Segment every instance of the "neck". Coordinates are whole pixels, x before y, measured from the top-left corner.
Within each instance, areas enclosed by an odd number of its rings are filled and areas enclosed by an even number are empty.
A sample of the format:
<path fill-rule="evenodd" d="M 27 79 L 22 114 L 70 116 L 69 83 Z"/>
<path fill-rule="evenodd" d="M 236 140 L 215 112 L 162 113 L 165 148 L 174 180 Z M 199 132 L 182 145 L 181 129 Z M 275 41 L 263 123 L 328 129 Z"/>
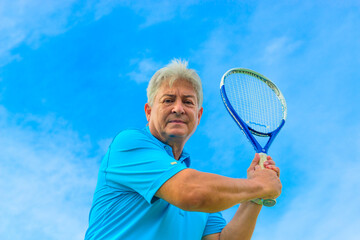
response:
<path fill-rule="evenodd" d="M 180 157 L 184 147 L 184 143 L 168 142 L 165 143 L 172 147 L 172 151 L 175 159 L 178 160 L 179 160 Z"/>
<path fill-rule="evenodd" d="M 175 159 L 178 160 L 179 160 L 180 157 L 184 147 L 186 140 L 185 140 L 182 138 L 177 137 L 163 138 L 155 136 L 157 138 L 164 143 L 170 146 L 172 149 L 173 154 Z"/>
<path fill-rule="evenodd" d="M 182 137 L 174 136 L 170 136 L 166 134 L 160 134 L 160 133 L 156 131 L 152 131 L 152 129 L 153 128 L 149 127 L 151 134 L 159 140 L 164 143 L 168 145 L 172 148 L 172 151 L 175 159 L 178 160 L 180 157 L 183 150 L 185 144 L 189 137 Z"/>

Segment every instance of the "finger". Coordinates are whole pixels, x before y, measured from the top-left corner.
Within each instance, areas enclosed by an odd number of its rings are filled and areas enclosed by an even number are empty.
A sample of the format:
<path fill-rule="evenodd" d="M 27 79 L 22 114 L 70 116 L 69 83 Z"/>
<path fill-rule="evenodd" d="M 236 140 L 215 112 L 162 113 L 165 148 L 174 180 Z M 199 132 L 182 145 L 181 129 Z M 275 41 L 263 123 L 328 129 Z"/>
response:
<path fill-rule="evenodd" d="M 280 168 L 277 167 L 273 165 L 270 165 L 266 166 L 266 168 L 271 170 L 275 171 L 278 177 L 280 177 Z"/>
<path fill-rule="evenodd" d="M 275 165 L 275 162 L 272 160 L 268 160 L 264 162 L 264 166 L 269 165 Z"/>

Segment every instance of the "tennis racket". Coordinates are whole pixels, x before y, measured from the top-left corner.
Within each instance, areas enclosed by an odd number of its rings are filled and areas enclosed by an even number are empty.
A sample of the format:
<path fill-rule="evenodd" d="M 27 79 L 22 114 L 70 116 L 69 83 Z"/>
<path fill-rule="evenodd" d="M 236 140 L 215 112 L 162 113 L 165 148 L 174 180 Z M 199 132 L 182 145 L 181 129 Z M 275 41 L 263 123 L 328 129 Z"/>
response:
<path fill-rule="evenodd" d="M 241 68 L 234 68 L 226 72 L 221 79 L 220 88 L 221 96 L 227 110 L 253 146 L 255 150 L 260 156 L 260 161 L 259 165 L 264 169 L 264 163 L 267 159 L 267 151 L 284 124 L 287 116 L 287 108 L 285 99 L 276 85 L 264 76 L 252 70 Z M 254 199 L 253 201 L 259 204 L 270 207 L 276 204 L 276 199 Z M 265 146 L 261 146 L 255 136 L 268 138 Z"/>

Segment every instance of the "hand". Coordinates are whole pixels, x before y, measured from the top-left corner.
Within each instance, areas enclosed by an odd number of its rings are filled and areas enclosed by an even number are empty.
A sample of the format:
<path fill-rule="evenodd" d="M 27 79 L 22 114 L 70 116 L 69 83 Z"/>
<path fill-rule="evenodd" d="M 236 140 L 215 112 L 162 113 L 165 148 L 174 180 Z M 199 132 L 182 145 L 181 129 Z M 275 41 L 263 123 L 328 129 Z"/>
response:
<path fill-rule="evenodd" d="M 260 158 L 259 154 L 255 154 L 255 156 L 250 166 L 247 171 L 248 180 L 250 179 L 258 186 L 262 187 L 262 196 L 259 196 L 259 198 L 277 198 L 281 194 L 281 190 L 282 186 L 279 177 L 280 173 L 280 169 L 274 165 L 275 163 L 270 156 L 267 157 L 267 161 L 264 164 L 264 169 L 261 168 L 259 164 Z"/>
<path fill-rule="evenodd" d="M 272 170 L 276 172 L 278 177 L 280 177 L 280 170 L 276 165 L 275 167 L 275 163 L 270 156 L 267 156 L 267 161 L 264 162 L 264 168 L 266 168 Z"/>

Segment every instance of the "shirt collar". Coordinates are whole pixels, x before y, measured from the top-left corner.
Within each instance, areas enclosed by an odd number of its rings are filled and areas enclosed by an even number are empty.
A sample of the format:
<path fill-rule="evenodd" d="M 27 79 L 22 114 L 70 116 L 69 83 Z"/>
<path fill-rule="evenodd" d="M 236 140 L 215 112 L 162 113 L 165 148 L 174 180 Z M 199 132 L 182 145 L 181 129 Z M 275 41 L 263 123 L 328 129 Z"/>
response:
<path fill-rule="evenodd" d="M 171 146 L 168 145 L 164 143 L 158 139 L 154 136 L 152 134 L 150 131 L 148 124 L 145 128 L 145 130 L 149 136 L 150 135 L 153 139 L 153 140 L 160 144 L 166 151 L 170 156 L 174 158 L 174 157 Z M 186 152 L 184 148 L 183 150 L 180 157 L 178 161 L 184 162 L 188 168 L 189 166 L 190 168 L 190 157 L 189 153 Z"/>

